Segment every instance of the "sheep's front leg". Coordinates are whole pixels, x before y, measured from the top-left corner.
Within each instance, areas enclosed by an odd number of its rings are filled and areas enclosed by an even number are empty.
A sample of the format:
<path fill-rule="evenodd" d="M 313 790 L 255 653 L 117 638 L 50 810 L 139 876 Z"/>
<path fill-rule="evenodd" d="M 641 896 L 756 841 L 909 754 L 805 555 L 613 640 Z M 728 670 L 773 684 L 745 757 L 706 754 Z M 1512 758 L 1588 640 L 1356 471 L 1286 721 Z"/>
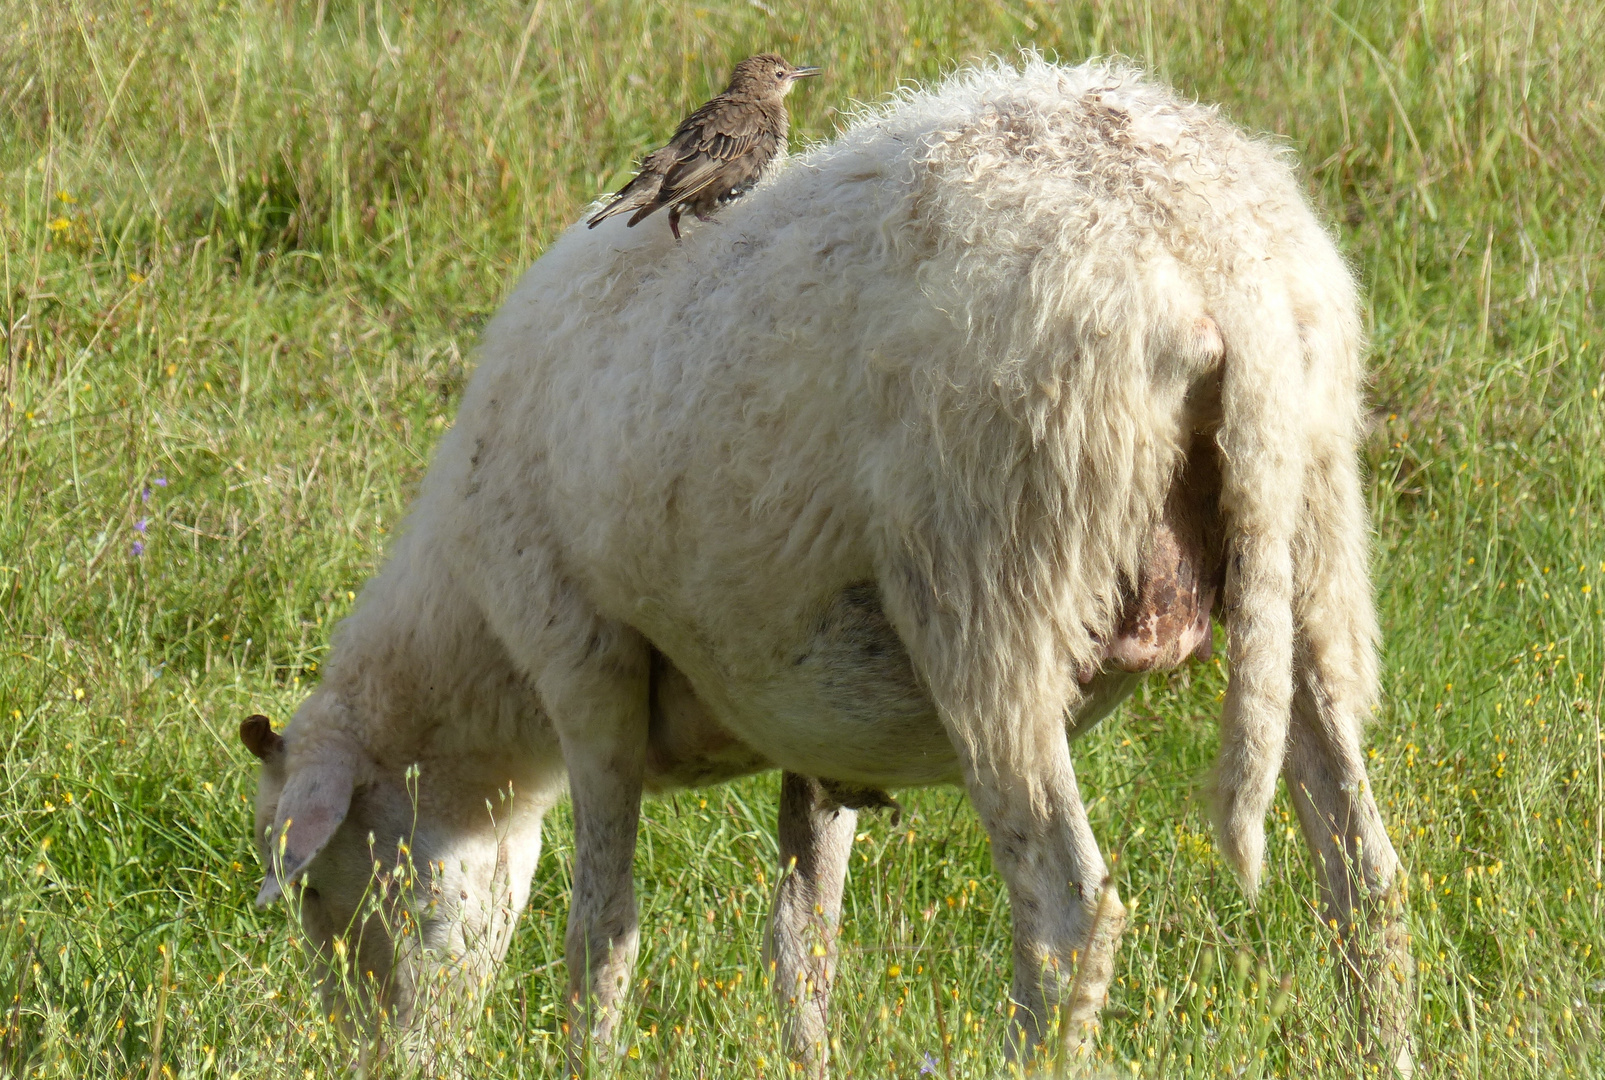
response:
<path fill-rule="evenodd" d="M 1415 1073 L 1410 1025 L 1414 969 L 1403 914 L 1403 887 L 1399 861 L 1389 840 L 1364 768 L 1358 719 L 1349 712 L 1316 661 L 1300 664 L 1285 775 L 1307 842 L 1318 865 L 1327 920 L 1335 920 L 1345 945 L 1345 978 L 1359 1005 L 1360 1041 L 1370 1056 L 1384 1058 L 1401 1077 Z"/>
<path fill-rule="evenodd" d="M 632 872 L 648 735 L 648 649 L 634 631 L 596 619 L 566 640 L 580 644 L 570 655 L 544 664 L 537 682 L 542 698 L 558 732 L 569 777 L 575 828 L 575 843 L 571 909 L 565 940 L 571 1066 L 579 1072 L 589 1051 L 608 1053 L 614 1045 L 620 1009 L 628 988 L 639 940 Z"/>
<path fill-rule="evenodd" d="M 856 811 L 839 805 L 824 795 L 817 780 L 785 772 L 782 782 L 778 831 L 781 874 L 765 938 L 765 960 L 786 1026 L 787 1051 L 810 1077 L 823 1077 L 828 1047 L 828 996 L 835 972 L 841 899 L 857 816 Z"/>

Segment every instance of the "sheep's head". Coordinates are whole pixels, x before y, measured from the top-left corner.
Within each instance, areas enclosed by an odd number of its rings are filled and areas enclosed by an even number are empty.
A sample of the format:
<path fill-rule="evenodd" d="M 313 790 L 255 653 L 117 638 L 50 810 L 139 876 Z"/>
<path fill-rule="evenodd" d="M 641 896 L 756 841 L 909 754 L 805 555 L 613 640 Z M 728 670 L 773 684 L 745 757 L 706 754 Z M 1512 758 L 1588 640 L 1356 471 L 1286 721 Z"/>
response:
<path fill-rule="evenodd" d="M 241 741 L 261 762 L 253 835 L 266 873 L 256 904 L 262 909 L 284 895 L 297 916 L 311 950 L 325 1008 L 352 1035 L 376 1034 L 380 1026 L 408 1029 L 425 1037 L 476 997 L 480 980 L 505 950 L 514 919 L 524 903 L 539 844 L 539 815 L 508 813 L 501 823 L 494 819 L 482 789 L 465 790 L 453 775 L 432 776 L 428 787 L 418 766 L 386 768 L 359 747 L 298 721 L 284 737 L 274 732 L 265 716 L 252 716 L 241 725 Z M 320 708 L 316 694 L 302 712 Z"/>

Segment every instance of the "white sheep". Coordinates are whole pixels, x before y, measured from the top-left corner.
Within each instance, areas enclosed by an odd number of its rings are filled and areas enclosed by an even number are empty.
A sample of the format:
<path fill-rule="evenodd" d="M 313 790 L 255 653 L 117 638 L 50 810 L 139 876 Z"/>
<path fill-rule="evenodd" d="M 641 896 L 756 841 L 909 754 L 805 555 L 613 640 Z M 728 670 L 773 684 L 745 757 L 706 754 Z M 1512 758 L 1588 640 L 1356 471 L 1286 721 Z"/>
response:
<path fill-rule="evenodd" d="M 340 1001 L 425 1027 L 420 980 L 435 972 L 471 992 L 502 957 L 539 853 L 541 816 L 568 783 L 577 834 L 566 956 L 576 1052 L 610 1043 L 639 940 L 631 868 L 642 793 L 783 768 L 780 889 L 766 944 L 797 1056 L 821 1069 L 834 935 L 854 811 L 887 787 L 964 782 L 1011 894 L 1015 942 L 1010 1051 L 1077 1048 L 1097 1024 L 1125 915 L 1079 798 L 1066 731 L 1104 714 L 1142 671 L 1207 647 L 1211 606 L 1226 626 L 1230 672 L 1216 785 L 1220 847 L 1251 895 L 1261 872 L 1264 814 L 1284 773 L 1321 874 L 1329 911 L 1347 930 L 1370 1047 L 1409 1072 L 1409 959 L 1398 904 L 1398 865 L 1365 776 L 1360 739 L 1377 683 L 1366 520 L 1355 460 L 1362 341 L 1354 282 L 1280 152 L 1119 64 L 1058 66 L 1033 56 L 963 72 L 869 113 L 677 243 L 660 230 L 570 229 L 537 261 L 485 333 L 481 362 L 392 556 L 338 632 L 322 683 L 280 738 L 256 718 L 242 732 L 263 763 L 256 834 L 269 870 L 260 901 L 303 878 L 302 916 Z"/>

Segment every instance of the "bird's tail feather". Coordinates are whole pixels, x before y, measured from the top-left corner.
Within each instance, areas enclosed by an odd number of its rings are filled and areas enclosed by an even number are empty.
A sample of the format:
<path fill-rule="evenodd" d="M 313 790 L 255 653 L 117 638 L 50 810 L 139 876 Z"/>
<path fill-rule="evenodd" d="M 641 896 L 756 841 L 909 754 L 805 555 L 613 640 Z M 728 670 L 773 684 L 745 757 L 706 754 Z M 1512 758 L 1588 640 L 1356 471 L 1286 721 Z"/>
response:
<path fill-rule="evenodd" d="M 633 208 L 633 201 L 621 195 L 617 197 L 600 211 L 587 220 L 588 228 L 594 228 L 606 219 L 616 214 Z"/>
<path fill-rule="evenodd" d="M 659 202 L 654 198 L 643 205 L 637 210 L 626 223 L 628 227 L 633 227 L 645 218 L 661 208 L 663 204 Z"/>
<path fill-rule="evenodd" d="M 662 177 L 643 174 L 638 176 L 616 194 L 612 200 L 600 211 L 588 220 L 588 227 L 593 228 L 608 217 L 631 210 L 637 210 L 638 214 L 627 223 L 632 226 L 657 207 L 657 198 L 662 182 Z M 655 179 L 656 183 L 643 183 L 643 179 Z"/>

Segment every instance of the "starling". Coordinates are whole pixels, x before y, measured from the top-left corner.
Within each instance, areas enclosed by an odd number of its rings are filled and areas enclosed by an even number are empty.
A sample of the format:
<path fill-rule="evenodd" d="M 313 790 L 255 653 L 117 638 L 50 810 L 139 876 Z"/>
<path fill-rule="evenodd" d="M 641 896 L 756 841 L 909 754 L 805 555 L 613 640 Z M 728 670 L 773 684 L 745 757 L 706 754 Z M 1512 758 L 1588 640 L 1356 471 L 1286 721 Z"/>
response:
<path fill-rule="evenodd" d="M 634 210 L 626 225 L 631 227 L 664 206 L 670 207 L 669 226 L 677 241 L 681 237 L 678 226 L 681 213 L 688 210 L 703 222 L 715 208 L 741 195 L 757 182 L 766 167 L 786 145 L 789 119 L 783 100 L 796 80 L 819 74 L 818 67 L 794 67 L 775 54 L 760 54 L 737 63 L 727 89 L 697 109 L 682 122 L 669 142 L 646 158 L 637 176 L 615 195 L 610 203 L 587 222 L 591 229 L 612 215 Z"/>

